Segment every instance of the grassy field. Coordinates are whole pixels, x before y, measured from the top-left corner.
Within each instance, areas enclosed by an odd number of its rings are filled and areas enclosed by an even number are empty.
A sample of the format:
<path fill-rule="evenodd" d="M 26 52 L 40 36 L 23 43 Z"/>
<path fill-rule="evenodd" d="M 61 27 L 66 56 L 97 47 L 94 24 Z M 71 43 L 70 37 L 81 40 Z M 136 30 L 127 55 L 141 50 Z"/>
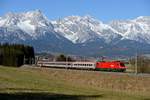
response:
<path fill-rule="evenodd" d="M 105 73 L 95 72 L 91 71 L 73 70 L 59 69 L 37 68 L 29 68 L 31 67 L 25 68 L 26 67 L 20 68 L 4 67 L 0 66 L 0 100 L 10 100 L 8 99 L 15 100 L 150 100 L 150 77 L 135 76 L 121 75 L 113 75 Z"/>

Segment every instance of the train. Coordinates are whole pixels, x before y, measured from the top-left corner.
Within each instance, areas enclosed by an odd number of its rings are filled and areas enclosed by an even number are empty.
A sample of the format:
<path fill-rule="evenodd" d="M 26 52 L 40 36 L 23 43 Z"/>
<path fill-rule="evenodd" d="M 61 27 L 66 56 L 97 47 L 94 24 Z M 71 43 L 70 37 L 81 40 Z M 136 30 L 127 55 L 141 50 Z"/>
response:
<path fill-rule="evenodd" d="M 39 61 L 38 60 L 37 65 L 41 67 L 45 67 L 54 68 L 54 67 L 56 68 L 60 68 L 75 69 L 85 69 L 89 70 L 104 71 L 109 71 L 122 72 L 126 71 L 126 67 L 127 68 L 123 62 L 119 61 L 105 61 L 89 62 L 78 61 L 74 62 L 61 62 L 55 61 L 57 62 L 52 61 L 48 61 L 44 60 L 46 61 L 42 60 L 44 61 Z"/>

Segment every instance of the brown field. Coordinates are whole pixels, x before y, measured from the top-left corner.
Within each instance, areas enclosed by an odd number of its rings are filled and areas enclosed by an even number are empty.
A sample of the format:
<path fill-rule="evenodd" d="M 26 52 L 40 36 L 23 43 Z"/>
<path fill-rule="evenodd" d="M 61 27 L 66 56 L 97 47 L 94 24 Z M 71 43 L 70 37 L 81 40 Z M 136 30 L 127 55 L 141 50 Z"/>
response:
<path fill-rule="evenodd" d="M 32 100 L 50 100 L 48 99 L 52 98 L 55 100 L 60 100 L 61 98 L 65 98 L 62 100 L 83 100 L 83 98 L 89 100 L 89 99 L 98 98 L 95 100 L 150 100 L 150 75 L 144 75 L 146 76 L 138 75 L 132 75 L 128 74 L 103 72 L 98 71 L 78 70 L 65 69 L 49 68 L 44 68 L 24 67 L 18 68 L 0 67 L 0 99 L 2 98 L 7 99 L 5 97 L 9 97 L 8 100 L 9 99 L 13 97 L 16 99 L 10 99 L 13 100 L 18 100 L 18 98 L 23 98 L 23 97 L 27 98 L 27 97 Z M 22 94 L 17 94 L 19 93 L 24 93 Z M 41 99 L 36 99 L 40 97 Z M 26 100 L 28 99 L 24 99 L 22 100 Z"/>
<path fill-rule="evenodd" d="M 85 87 L 90 87 L 96 89 L 104 89 L 116 91 L 132 92 L 141 92 L 150 93 L 150 75 L 140 75 L 117 73 L 111 72 L 113 73 L 107 72 L 91 71 L 83 70 L 79 70 L 63 69 L 59 69 L 51 68 L 48 70 L 46 70 L 50 68 L 43 68 L 41 69 L 36 69 L 44 72 L 46 72 L 42 74 L 48 74 L 46 75 L 52 78 L 55 78 L 60 79 L 68 83 L 68 84 L 75 85 L 73 86 L 80 84 L 80 86 Z"/>

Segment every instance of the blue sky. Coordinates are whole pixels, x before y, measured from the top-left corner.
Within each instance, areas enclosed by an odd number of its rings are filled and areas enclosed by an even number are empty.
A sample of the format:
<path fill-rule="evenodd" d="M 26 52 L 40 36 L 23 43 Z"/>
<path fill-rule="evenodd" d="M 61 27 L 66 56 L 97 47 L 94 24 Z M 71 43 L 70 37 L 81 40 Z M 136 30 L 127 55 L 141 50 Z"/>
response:
<path fill-rule="evenodd" d="M 28 11 L 32 10 L 39 9 L 51 20 L 65 17 L 66 16 L 77 15 L 82 16 L 86 15 L 90 15 L 98 19 L 106 22 L 117 19 L 132 19 L 139 16 L 150 16 L 150 0 L 0 0 L 0 16 L 1 16 L 8 12 L 21 12 Z"/>

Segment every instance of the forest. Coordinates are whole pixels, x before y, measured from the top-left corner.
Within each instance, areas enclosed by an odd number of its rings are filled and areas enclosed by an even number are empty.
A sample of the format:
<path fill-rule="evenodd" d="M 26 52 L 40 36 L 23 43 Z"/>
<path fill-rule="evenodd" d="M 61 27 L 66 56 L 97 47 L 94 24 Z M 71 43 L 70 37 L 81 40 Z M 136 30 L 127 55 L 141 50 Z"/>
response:
<path fill-rule="evenodd" d="M 35 59 L 34 54 L 34 48 L 31 46 L 19 44 L 10 44 L 6 43 L 4 44 L 0 44 L 0 65 L 9 66 L 13 66 L 18 67 L 24 64 L 30 64 L 34 63 Z"/>

